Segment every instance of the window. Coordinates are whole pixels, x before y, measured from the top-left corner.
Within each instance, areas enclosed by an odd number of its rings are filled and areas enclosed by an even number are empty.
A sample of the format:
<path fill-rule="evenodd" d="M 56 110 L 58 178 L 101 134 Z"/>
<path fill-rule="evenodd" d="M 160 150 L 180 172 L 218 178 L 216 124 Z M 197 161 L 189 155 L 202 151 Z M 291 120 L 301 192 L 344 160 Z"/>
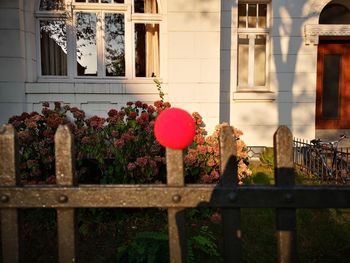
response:
<path fill-rule="evenodd" d="M 268 21 L 268 3 L 250 3 L 239 3 L 238 6 L 238 76 L 238 87 L 240 90 L 249 89 L 266 89 L 267 75 L 267 46 L 269 34 Z"/>
<path fill-rule="evenodd" d="M 37 14 L 40 36 L 39 47 L 40 55 L 40 75 L 44 77 L 87 78 L 122 78 L 147 77 L 160 77 L 160 29 L 162 21 L 157 0 L 41 0 Z"/>

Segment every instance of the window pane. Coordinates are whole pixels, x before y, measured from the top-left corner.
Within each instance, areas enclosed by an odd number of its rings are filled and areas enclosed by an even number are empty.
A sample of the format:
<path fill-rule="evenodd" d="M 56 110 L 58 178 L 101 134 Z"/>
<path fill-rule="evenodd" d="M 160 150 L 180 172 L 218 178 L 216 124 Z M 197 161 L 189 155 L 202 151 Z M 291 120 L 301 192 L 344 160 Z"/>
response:
<path fill-rule="evenodd" d="M 159 24 L 135 24 L 135 63 L 136 77 L 152 77 L 159 76 L 159 40 Z"/>
<path fill-rule="evenodd" d="M 41 0 L 39 10 L 43 11 L 58 10 L 64 10 L 64 0 Z"/>
<path fill-rule="evenodd" d="M 96 13 L 88 13 L 80 12 L 76 13 L 76 17 L 77 51 L 77 71 L 79 76 L 97 76 L 97 60 L 96 37 Z"/>
<path fill-rule="evenodd" d="M 267 16 L 267 5 L 265 4 L 259 4 L 259 11 L 258 15 L 259 23 L 259 28 L 266 28 L 267 26 L 266 20 Z"/>
<path fill-rule="evenodd" d="M 257 35 L 255 41 L 254 63 L 254 85 L 257 86 L 265 86 L 266 76 L 266 37 L 263 35 Z"/>
<path fill-rule="evenodd" d="M 124 25 L 124 14 L 118 14 L 106 13 L 105 16 L 105 58 L 106 76 L 125 76 L 125 39 L 124 34 L 125 36 Z"/>
<path fill-rule="evenodd" d="M 134 12 L 137 13 L 158 13 L 158 7 L 157 0 L 134 0 Z"/>
<path fill-rule="evenodd" d="M 341 59 L 341 55 L 336 54 L 324 55 L 324 66 L 323 83 L 322 106 L 322 115 L 324 119 L 339 119 L 339 103 L 340 105 L 339 98 L 340 98 L 339 93 L 340 89 L 339 84 L 340 65 Z"/>
<path fill-rule="evenodd" d="M 41 57 L 41 61 L 42 75 L 67 75 L 67 46 L 66 29 L 66 25 L 64 21 L 58 21 L 53 20 L 49 21 L 40 21 L 40 41 Z"/>
<path fill-rule="evenodd" d="M 248 73 L 249 45 L 249 40 L 248 35 L 239 35 L 238 42 L 238 85 L 244 87 L 248 86 Z"/>
<path fill-rule="evenodd" d="M 257 4 L 248 4 L 248 27 L 251 28 L 255 28 L 257 25 L 256 21 L 257 22 L 256 18 L 257 14 Z"/>
<path fill-rule="evenodd" d="M 246 28 L 246 4 L 239 4 L 238 7 L 238 27 L 241 28 Z"/>

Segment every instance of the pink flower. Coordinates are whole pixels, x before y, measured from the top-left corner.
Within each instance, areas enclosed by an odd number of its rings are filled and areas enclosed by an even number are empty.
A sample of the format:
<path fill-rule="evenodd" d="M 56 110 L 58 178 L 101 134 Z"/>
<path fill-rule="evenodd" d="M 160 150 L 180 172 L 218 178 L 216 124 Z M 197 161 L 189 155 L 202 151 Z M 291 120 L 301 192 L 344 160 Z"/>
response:
<path fill-rule="evenodd" d="M 216 165 L 215 161 L 213 157 L 210 157 L 207 162 L 207 165 L 210 167 L 212 167 Z"/>
<path fill-rule="evenodd" d="M 136 167 L 135 163 L 131 162 L 127 165 L 127 170 L 130 171 L 132 171 L 136 169 Z"/>
<path fill-rule="evenodd" d="M 123 147 L 125 143 L 123 139 L 119 139 L 115 141 L 114 144 L 115 147 L 120 149 L 121 148 Z"/>
<path fill-rule="evenodd" d="M 207 147 L 203 145 L 198 145 L 197 149 L 200 154 L 206 154 L 207 152 Z"/>
<path fill-rule="evenodd" d="M 201 135 L 197 134 L 196 136 L 195 134 L 194 141 L 198 144 L 204 144 L 205 143 L 205 139 L 203 135 Z"/>
<path fill-rule="evenodd" d="M 85 136 L 81 139 L 81 143 L 84 144 L 89 144 L 90 142 L 90 138 L 87 136 Z"/>
<path fill-rule="evenodd" d="M 147 158 L 143 157 L 140 157 L 136 159 L 136 164 L 141 167 L 145 167 L 146 166 L 148 161 Z"/>
<path fill-rule="evenodd" d="M 218 180 L 220 177 L 220 175 L 218 171 L 214 170 L 210 173 L 210 175 L 214 180 Z"/>

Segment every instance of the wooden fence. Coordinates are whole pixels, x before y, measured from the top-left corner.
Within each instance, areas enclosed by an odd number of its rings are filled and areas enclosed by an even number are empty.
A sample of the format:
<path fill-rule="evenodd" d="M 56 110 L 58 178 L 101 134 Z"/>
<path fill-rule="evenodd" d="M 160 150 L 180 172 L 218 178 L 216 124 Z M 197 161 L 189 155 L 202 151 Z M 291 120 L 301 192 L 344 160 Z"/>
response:
<path fill-rule="evenodd" d="M 2 263 L 14 263 L 19 262 L 18 208 L 55 208 L 57 212 L 59 263 L 76 262 L 75 208 L 148 208 L 152 207 L 167 208 L 168 214 L 170 262 L 186 262 L 186 238 L 183 209 L 194 207 L 220 207 L 222 212 L 224 248 L 223 258 L 225 262 L 241 262 L 242 252 L 240 220 L 240 208 L 276 208 L 276 228 L 279 262 L 295 262 L 297 257 L 296 244 L 296 208 L 345 208 L 350 207 L 350 188 L 325 186 L 320 187 L 304 186 L 295 186 L 294 181 L 293 156 L 293 136 L 287 127 L 279 127 L 274 136 L 275 168 L 275 178 L 276 184 L 272 186 L 237 185 L 236 141 L 233 137 L 231 128 L 224 128 L 220 133 L 221 169 L 222 183 L 218 185 L 184 185 L 183 154 L 181 150 L 166 150 L 167 167 L 167 185 L 78 185 L 75 180 L 73 138 L 67 127 L 60 126 L 55 135 L 56 185 L 19 186 L 17 139 L 13 126 L 7 125 L 0 128 L 0 205 L 1 215 Z"/>

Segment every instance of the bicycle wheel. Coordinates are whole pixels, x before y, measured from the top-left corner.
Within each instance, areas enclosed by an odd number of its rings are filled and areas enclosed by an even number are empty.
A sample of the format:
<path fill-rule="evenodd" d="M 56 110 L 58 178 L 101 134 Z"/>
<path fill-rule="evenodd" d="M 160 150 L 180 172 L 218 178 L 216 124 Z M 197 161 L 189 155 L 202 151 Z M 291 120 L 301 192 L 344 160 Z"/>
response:
<path fill-rule="evenodd" d="M 313 175 L 314 179 L 321 182 L 329 180 L 328 179 L 328 174 L 327 176 L 328 169 L 321 156 L 317 149 L 313 148 L 309 148 L 305 155 L 306 160 L 305 160 L 308 171 Z"/>

